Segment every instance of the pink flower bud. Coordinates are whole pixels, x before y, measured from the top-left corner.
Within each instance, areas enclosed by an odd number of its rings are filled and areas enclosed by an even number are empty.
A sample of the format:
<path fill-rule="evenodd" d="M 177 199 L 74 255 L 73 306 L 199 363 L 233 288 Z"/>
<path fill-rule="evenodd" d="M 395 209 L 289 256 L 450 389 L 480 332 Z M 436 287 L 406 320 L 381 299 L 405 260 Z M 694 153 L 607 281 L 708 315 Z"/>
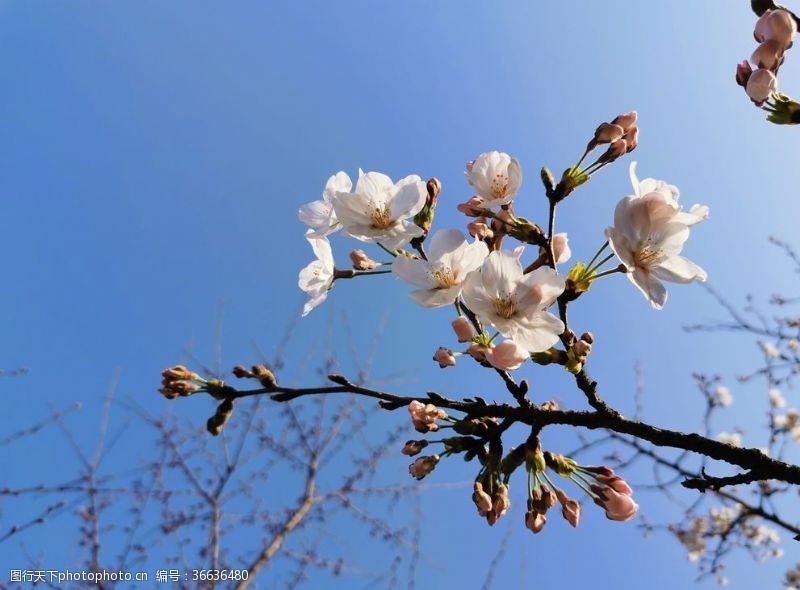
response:
<path fill-rule="evenodd" d="M 468 354 L 473 357 L 476 361 L 481 362 L 485 361 L 487 357 L 486 356 L 489 349 L 485 346 L 475 343 L 473 343 L 468 349 Z"/>
<path fill-rule="evenodd" d="M 762 42 L 773 39 L 779 42 L 780 46 L 784 49 L 788 48 L 792 43 L 792 39 L 797 30 L 797 25 L 793 17 L 785 10 L 777 9 L 766 11 L 757 21 L 754 32 L 754 36 L 758 42 Z"/>
<path fill-rule="evenodd" d="M 592 484 L 591 489 L 598 496 L 595 500 L 595 503 L 604 508 L 607 518 L 611 520 L 622 521 L 627 521 L 634 517 L 638 509 L 638 505 L 633 500 L 630 495 L 620 493 L 612 488 L 596 484 Z"/>
<path fill-rule="evenodd" d="M 784 48 L 780 45 L 778 41 L 774 39 L 768 39 L 759 45 L 752 55 L 750 60 L 755 67 L 776 71 L 783 59 Z"/>
<path fill-rule="evenodd" d="M 604 123 L 599 124 L 595 132 L 593 142 L 595 145 L 600 144 L 610 143 L 622 137 L 625 131 L 623 127 L 617 124 Z"/>
<path fill-rule="evenodd" d="M 598 482 L 605 485 L 621 494 L 631 496 L 633 491 L 629 484 L 621 477 L 617 475 L 613 475 L 609 476 L 605 475 L 597 475 L 596 478 Z"/>
<path fill-rule="evenodd" d="M 546 523 L 546 517 L 545 515 L 534 510 L 529 510 L 525 516 L 525 526 L 535 534 L 536 534 L 542 531 Z"/>
<path fill-rule="evenodd" d="M 567 497 L 564 493 L 559 490 L 559 492 L 557 492 L 558 498 L 562 505 L 562 516 L 571 526 L 575 528 L 579 525 L 580 517 L 580 505 L 574 500 Z"/>
<path fill-rule="evenodd" d="M 633 126 L 628 129 L 623 137 L 627 144 L 626 153 L 629 153 L 635 150 L 638 145 L 639 128 L 637 126 Z"/>
<path fill-rule="evenodd" d="M 408 410 L 411 415 L 412 423 L 417 431 L 424 433 L 436 431 L 439 427 L 434 420 L 446 418 L 447 414 L 432 404 L 424 404 L 414 399 L 409 405 Z"/>
<path fill-rule="evenodd" d="M 476 481 L 474 484 L 474 490 L 472 498 L 477 508 L 478 512 L 481 517 L 486 517 L 493 507 L 492 499 L 483 489 L 482 483 Z"/>
<path fill-rule="evenodd" d="M 777 85 L 777 81 L 775 76 L 770 70 L 764 69 L 756 69 L 750 77 L 747 84 L 746 89 L 747 94 L 753 102 L 760 106 L 760 104 L 767 100 L 776 89 Z"/>
<path fill-rule="evenodd" d="M 380 263 L 373 260 L 361 249 L 356 249 L 350 252 L 350 258 L 354 269 L 363 271 L 368 270 L 372 270 L 380 266 Z"/>
<path fill-rule="evenodd" d="M 637 121 L 638 117 L 638 113 L 636 111 L 632 111 L 617 116 L 611 123 L 617 125 L 627 132 Z"/>
<path fill-rule="evenodd" d="M 559 403 L 555 400 L 549 400 L 541 403 L 541 409 L 545 411 L 557 411 L 559 408 Z"/>
<path fill-rule="evenodd" d="M 565 263 L 571 258 L 571 250 L 569 246 L 568 233 L 558 233 L 553 236 L 553 247 L 554 255 L 556 259 L 556 263 Z"/>
<path fill-rule="evenodd" d="M 580 357 L 584 357 L 588 355 L 591 351 L 591 344 L 583 340 L 578 340 L 575 344 L 573 348 L 576 354 L 580 356 Z"/>
<path fill-rule="evenodd" d="M 484 203 L 484 199 L 478 196 L 473 196 L 467 201 L 456 206 L 458 211 L 472 217 L 479 217 L 485 212 Z"/>
<path fill-rule="evenodd" d="M 501 370 L 514 370 L 519 368 L 526 360 L 530 358 L 530 353 L 523 347 L 512 340 L 506 340 L 498 345 L 487 350 L 484 354 L 486 360 L 494 367 Z"/>
<path fill-rule="evenodd" d="M 500 483 L 496 492 L 493 498 L 492 510 L 497 520 L 504 515 L 510 507 L 510 501 L 508 491 L 508 487 L 505 483 Z"/>
<path fill-rule="evenodd" d="M 456 365 L 456 360 L 451 350 L 443 347 L 439 347 L 433 357 L 433 360 L 439 363 L 440 368 L 444 368 Z"/>
<path fill-rule="evenodd" d="M 735 77 L 737 84 L 745 88 L 753 71 L 752 68 L 747 60 L 745 60 L 738 64 L 737 64 Z"/>
<path fill-rule="evenodd" d="M 439 455 L 435 455 L 431 456 L 427 456 L 416 459 L 409 467 L 409 473 L 418 480 L 422 479 L 434 470 L 440 459 Z"/>
<path fill-rule="evenodd" d="M 424 448 L 428 446 L 428 442 L 424 440 L 408 440 L 405 444 L 401 452 L 405 455 L 410 456 L 414 456 L 420 453 Z"/>
<path fill-rule="evenodd" d="M 198 375 L 192 372 L 182 365 L 176 365 L 167 369 L 162 372 L 162 376 L 165 381 L 188 380 L 192 380 L 197 379 Z"/>
<path fill-rule="evenodd" d="M 627 141 L 624 139 L 617 139 L 616 141 L 612 142 L 607 150 L 598 158 L 598 162 L 603 163 L 609 163 L 613 162 L 627 152 Z"/>
<path fill-rule="evenodd" d="M 491 239 L 494 235 L 493 230 L 488 226 L 484 217 L 478 217 L 475 221 L 468 224 L 467 229 L 470 235 L 480 240 Z"/>
<path fill-rule="evenodd" d="M 471 342 L 475 335 L 473 327 L 470 321 L 465 316 L 460 316 L 451 323 L 452 327 L 456 335 L 458 342 L 462 343 Z"/>

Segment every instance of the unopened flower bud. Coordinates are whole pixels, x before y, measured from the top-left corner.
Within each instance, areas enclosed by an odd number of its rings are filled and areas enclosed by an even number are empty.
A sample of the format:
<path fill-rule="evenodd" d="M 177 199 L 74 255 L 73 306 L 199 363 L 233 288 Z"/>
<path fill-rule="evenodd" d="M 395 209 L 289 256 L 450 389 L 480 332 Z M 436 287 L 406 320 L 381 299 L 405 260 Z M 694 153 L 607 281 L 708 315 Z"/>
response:
<path fill-rule="evenodd" d="M 264 388 L 273 388 L 277 386 L 277 381 L 273 373 L 263 364 L 254 365 L 251 370 L 254 375 L 259 381 Z"/>
<path fill-rule="evenodd" d="M 233 401 L 230 399 L 225 399 L 218 407 L 215 413 L 207 422 L 207 428 L 208 432 L 217 437 L 222 431 L 225 424 L 231 417 L 233 409 Z"/>
<path fill-rule="evenodd" d="M 638 115 L 637 111 L 629 111 L 631 112 L 624 113 L 614 118 L 611 123 L 617 125 L 621 127 L 627 132 L 638 120 Z"/>
<path fill-rule="evenodd" d="M 777 80 L 775 76 L 770 70 L 764 69 L 756 69 L 748 80 L 746 88 L 746 93 L 752 101 L 759 105 L 768 99 L 777 88 Z"/>
<path fill-rule="evenodd" d="M 586 357 L 591 351 L 591 344 L 583 340 L 578 340 L 575 344 L 573 348 L 576 354 L 581 357 Z"/>
<path fill-rule="evenodd" d="M 350 258 L 354 269 L 362 271 L 372 270 L 381 266 L 381 264 L 372 259 L 361 249 L 353 249 L 350 254 Z"/>
<path fill-rule="evenodd" d="M 475 335 L 473 327 L 470 321 L 464 316 L 459 316 L 451 324 L 459 343 L 471 342 Z"/>
<path fill-rule="evenodd" d="M 556 494 L 558 499 L 562 506 L 562 516 L 568 521 L 571 526 L 576 527 L 578 526 L 580 519 L 580 505 L 574 500 L 570 498 L 561 490 L 557 490 Z"/>
<path fill-rule="evenodd" d="M 428 446 L 428 441 L 422 440 L 408 440 L 405 444 L 401 452 L 405 455 L 410 456 L 414 456 L 420 453 L 424 448 Z"/>
<path fill-rule="evenodd" d="M 626 153 L 629 153 L 635 150 L 638 145 L 639 128 L 637 126 L 633 126 L 627 130 L 623 138 L 626 142 Z"/>
<path fill-rule="evenodd" d="M 479 217 L 475 220 L 467 225 L 467 229 L 470 235 L 480 240 L 490 239 L 495 236 L 493 230 L 487 225 L 485 217 Z"/>
<path fill-rule="evenodd" d="M 484 352 L 485 359 L 494 367 L 502 371 L 517 370 L 524 362 L 530 358 L 530 353 L 523 347 L 512 340 L 506 340 L 496 346 L 488 349 Z"/>
<path fill-rule="evenodd" d="M 440 459 L 439 455 L 435 455 L 431 456 L 427 456 L 416 459 L 409 467 L 409 473 L 418 480 L 421 480 L 434 470 Z"/>
<path fill-rule="evenodd" d="M 176 392 L 181 396 L 188 396 L 195 393 L 201 389 L 199 385 L 195 383 L 187 381 L 177 381 L 171 383 L 169 387 Z"/>
<path fill-rule="evenodd" d="M 525 526 L 535 534 L 538 534 L 544 527 L 546 523 L 546 517 L 545 515 L 534 510 L 529 510 L 525 516 Z"/>
<path fill-rule="evenodd" d="M 171 400 L 176 399 L 180 394 L 169 386 L 162 386 L 158 391 L 166 398 Z"/>
<path fill-rule="evenodd" d="M 483 345 L 476 343 L 472 343 L 468 349 L 468 354 L 473 357 L 476 361 L 481 362 L 486 361 L 486 355 L 489 350 L 489 348 Z"/>
<path fill-rule="evenodd" d="M 456 365 L 456 359 L 451 350 L 443 347 L 439 347 L 433 357 L 433 360 L 439 363 L 440 368 L 444 368 Z"/>
<path fill-rule="evenodd" d="M 474 482 L 474 489 L 472 499 L 475 504 L 480 516 L 484 517 L 492 510 L 493 506 L 492 498 L 483 490 L 483 484 L 479 481 Z"/>
<path fill-rule="evenodd" d="M 198 378 L 197 374 L 191 371 L 182 365 L 176 365 L 163 371 L 162 376 L 166 381 L 189 380 L 194 380 Z"/>
<path fill-rule="evenodd" d="M 749 79 L 753 71 L 749 61 L 745 60 L 736 65 L 736 69 L 735 80 L 739 86 L 746 87 Z"/>
<path fill-rule="evenodd" d="M 472 217 L 479 217 L 485 213 L 484 202 L 483 198 L 477 196 L 473 196 L 467 201 L 456 206 L 458 211 Z"/>
<path fill-rule="evenodd" d="M 497 520 L 504 515 L 510 507 L 510 502 L 508 490 L 508 486 L 504 483 L 500 483 L 493 497 L 492 510 Z"/>
<path fill-rule="evenodd" d="M 609 163 L 613 162 L 627 152 L 627 143 L 625 139 L 617 139 L 616 141 L 612 142 L 608 149 L 598 158 L 598 162 L 603 163 Z"/>
<path fill-rule="evenodd" d="M 559 403 L 555 400 L 550 400 L 543 402 L 540 406 L 542 410 L 547 411 L 557 411 L 559 408 Z"/>
<path fill-rule="evenodd" d="M 594 342 L 593 334 L 591 332 L 587 331 L 581 335 L 580 340 L 587 342 L 589 344 L 593 344 Z"/>
<path fill-rule="evenodd" d="M 599 125 L 596 130 L 594 135 L 593 142 L 594 146 L 601 144 L 610 143 L 619 139 L 623 136 L 625 129 L 621 126 L 617 124 L 612 124 L 604 122 Z"/>
<path fill-rule="evenodd" d="M 781 9 L 767 10 L 757 21 L 754 32 L 754 36 L 758 42 L 763 42 L 767 40 L 776 40 L 783 49 L 790 47 L 794 35 L 797 31 L 797 23 L 788 11 Z"/>
<path fill-rule="evenodd" d="M 755 67 L 776 71 L 782 61 L 783 57 L 784 49 L 776 39 L 768 39 L 759 45 L 752 55 L 750 60 Z"/>
<path fill-rule="evenodd" d="M 232 373 L 235 377 L 240 378 L 251 378 L 255 377 L 252 372 L 248 370 L 245 367 L 238 365 L 232 369 Z"/>

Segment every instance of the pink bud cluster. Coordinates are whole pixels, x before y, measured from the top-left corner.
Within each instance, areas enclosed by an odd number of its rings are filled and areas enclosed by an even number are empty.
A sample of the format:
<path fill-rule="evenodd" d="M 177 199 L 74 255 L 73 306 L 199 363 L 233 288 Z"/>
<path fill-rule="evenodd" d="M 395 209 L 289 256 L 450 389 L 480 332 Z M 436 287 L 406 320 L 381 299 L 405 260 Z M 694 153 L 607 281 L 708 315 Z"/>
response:
<path fill-rule="evenodd" d="M 414 399 L 408 406 L 408 408 L 414 428 L 419 432 L 424 433 L 437 431 L 439 427 L 436 423 L 436 419 L 442 419 L 447 418 L 447 413 L 432 404 L 424 404 Z"/>
<path fill-rule="evenodd" d="M 745 60 L 736 66 L 736 82 L 744 88 L 749 98 L 759 107 L 767 101 L 777 89 L 777 73 L 784 60 L 786 50 L 792 46 L 793 38 L 797 31 L 797 23 L 793 15 L 785 9 L 779 8 L 765 11 L 757 21 L 754 32 L 754 36 L 759 45 L 752 55 L 749 61 Z"/>
<path fill-rule="evenodd" d="M 494 487 L 494 491 L 491 495 L 484 490 L 484 484 L 489 482 L 476 481 L 474 484 L 474 489 L 472 498 L 478 511 L 479 516 L 486 519 L 488 524 L 492 527 L 507 512 L 510 507 L 509 489 L 507 484 L 502 482 L 497 483 Z"/>
<path fill-rule="evenodd" d="M 162 395 L 168 399 L 174 399 L 180 396 L 186 397 L 201 390 L 201 386 L 194 382 L 202 379 L 196 373 L 192 372 L 183 365 L 178 365 L 165 369 L 162 373 L 162 387 L 158 390 Z"/>
<path fill-rule="evenodd" d="M 608 519 L 618 521 L 627 521 L 633 518 L 638 510 L 638 505 L 632 498 L 633 491 L 629 484 L 622 478 L 614 473 L 612 468 L 605 466 L 598 467 L 584 467 L 582 472 L 592 474 L 597 483 L 593 483 L 590 487 L 595 496 L 594 500 L 596 504 L 604 509 Z"/>
<path fill-rule="evenodd" d="M 638 117 L 636 110 L 616 116 L 611 122 L 603 122 L 597 128 L 593 137 L 587 145 L 587 153 L 604 144 L 609 144 L 608 148 L 597 160 L 601 163 L 610 163 L 627 153 L 631 152 L 637 147 L 639 130 L 636 124 Z"/>

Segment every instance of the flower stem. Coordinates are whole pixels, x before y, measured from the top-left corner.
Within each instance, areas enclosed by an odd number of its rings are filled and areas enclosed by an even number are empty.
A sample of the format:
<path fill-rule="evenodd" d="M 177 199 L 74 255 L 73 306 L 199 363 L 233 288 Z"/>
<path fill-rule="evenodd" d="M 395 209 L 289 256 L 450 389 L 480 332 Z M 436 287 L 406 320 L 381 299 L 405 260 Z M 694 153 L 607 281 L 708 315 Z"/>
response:
<path fill-rule="evenodd" d="M 602 253 L 609 245 L 609 241 L 605 241 L 603 245 L 600 248 L 595 254 L 591 260 L 587 265 L 587 269 L 591 269 L 591 268 L 593 264 Z"/>
<path fill-rule="evenodd" d="M 589 268 L 586 273 L 590 273 L 595 271 L 615 256 L 613 252 L 604 258 L 594 266 Z"/>

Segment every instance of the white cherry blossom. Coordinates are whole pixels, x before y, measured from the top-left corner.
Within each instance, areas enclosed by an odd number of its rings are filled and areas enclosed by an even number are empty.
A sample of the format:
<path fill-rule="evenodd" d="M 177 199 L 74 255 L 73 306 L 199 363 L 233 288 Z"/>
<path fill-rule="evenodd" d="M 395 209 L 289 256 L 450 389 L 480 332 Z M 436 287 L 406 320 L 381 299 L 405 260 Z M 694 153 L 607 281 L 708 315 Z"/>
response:
<path fill-rule="evenodd" d="M 330 177 L 326 183 L 321 200 L 314 201 L 301 207 L 298 213 L 299 219 L 311 228 L 310 237 L 324 237 L 342 228 L 332 205 L 332 199 L 336 192 L 349 192 L 352 187 L 352 181 L 345 172 L 341 171 Z"/>
<path fill-rule="evenodd" d="M 455 229 L 437 231 L 431 239 L 427 251 L 428 260 L 414 259 L 404 256 L 398 256 L 392 264 L 392 272 L 400 279 L 418 288 L 409 295 L 413 300 L 424 307 L 433 308 L 452 304 L 461 293 L 464 281 L 469 273 L 479 268 L 488 254 L 488 249 L 485 243 L 480 241 L 469 243 L 460 231 Z"/>
<path fill-rule="evenodd" d="M 488 209 L 511 203 L 520 187 L 522 179 L 521 169 L 518 161 L 506 153 L 495 151 L 481 153 L 476 159 L 467 163 L 466 170 L 467 180 L 475 189 L 479 197 L 483 199 L 482 207 Z"/>
<path fill-rule="evenodd" d="M 423 230 L 413 223 L 413 218 L 425 205 L 427 197 L 427 187 L 418 175 L 410 175 L 394 183 L 387 175 L 377 172 L 364 172 L 359 169 L 359 176 L 354 192 L 338 191 L 330 198 L 334 212 L 345 233 L 364 242 L 378 242 L 386 248 L 395 249 L 423 234 Z"/>
<path fill-rule="evenodd" d="M 636 175 L 634 162 L 629 170 L 635 194 L 622 199 L 615 209 L 614 226 L 606 229 L 606 236 L 612 249 L 628 270 L 628 276 L 632 283 L 637 286 L 655 309 L 662 309 L 668 294 L 661 280 L 683 284 L 693 281 L 705 281 L 707 276 L 704 270 L 680 254 L 689 234 L 689 228 L 708 218 L 708 207 L 695 205 L 687 212 L 682 211 L 678 202 L 679 193 L 677 188 L 661 181 L 650 178 L 639 181 Z"/>
<path fill-rule="evenodd" d="M 565 325 L 546 310 L 564 290 L 565 280 L 549 267 L 541 267 L 526 275 L 517 256 L 513 252 L 495 251 L 488 256 L 481 270 L 469 274 L 462 293 L 466 303 L 484 323 L 492 325 L 503 335 L 530 352 L 542 352 L 555 344 Z"/>
<path fill-rule="evenodd" d="M 306 236 L 317 258 L 300 271 L 298 282 L 299 287 L 308 294 L 309 298 L 304 307 L 302 315 L 306 316 L 310 311 L 322 303 L 327 297 L 328 292 L 333 283 L 335 267 L 331 248 L 328 239 L 324 237 L 313 237 L 313 231 L 309 229 Z"/>

